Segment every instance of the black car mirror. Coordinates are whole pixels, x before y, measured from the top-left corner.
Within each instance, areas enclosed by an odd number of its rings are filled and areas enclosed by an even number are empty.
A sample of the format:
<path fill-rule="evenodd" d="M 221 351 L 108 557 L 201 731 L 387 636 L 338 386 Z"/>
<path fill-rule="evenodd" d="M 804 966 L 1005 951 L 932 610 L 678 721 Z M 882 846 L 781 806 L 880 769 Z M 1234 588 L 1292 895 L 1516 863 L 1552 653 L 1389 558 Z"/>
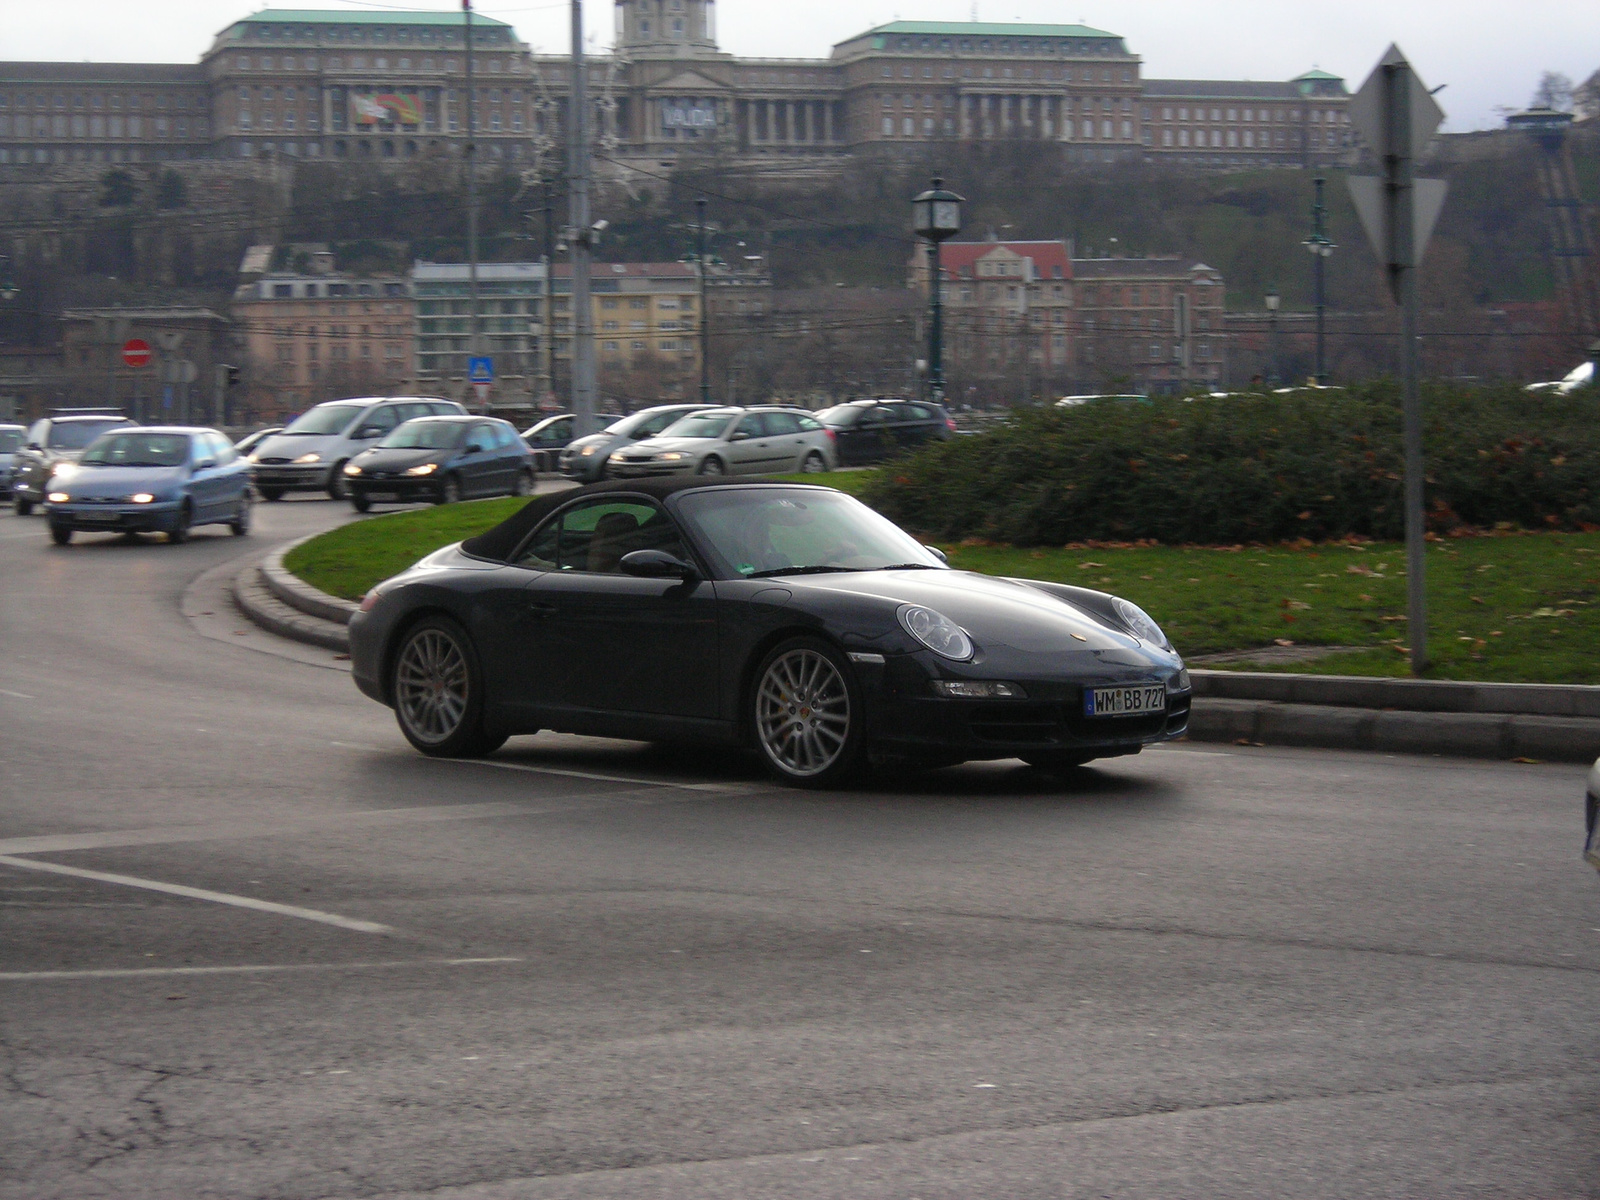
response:
<path fill-rule="evenodd" d="M 640 578 L 675 578 L 690 580 L 699 578 L 699 572 L 694 566 L 666 552 L 652 549 L 645 549 L 628 552 L 620 558 L 619 567 L 623 573 Z"/>
<path fill-rule="evenodd" d="M 215 459 L 207 459 L 196 463 L 195 470 L 206 470 L 213 469 L 218 465 Z"/>
<path fill-rule="evenodd" d="M 948 557 L 938 546 L 926 545 L 923 547 L 932 554 L 942 563 L 948 564 Z"/>
<path fill-rule="evenodd" d="M 467 454 L 477 454 L 483 452 L 483 447 L 476 443 L 469 443 L 466 447 L 464 452 Z"/>
<path fill-rule="evenodd" d="M 43 448 L 41 444 L 37 442 L 28 442 L 26 448 L 29 450 L 39 452 L 37 451 L 42 451 Z"/>

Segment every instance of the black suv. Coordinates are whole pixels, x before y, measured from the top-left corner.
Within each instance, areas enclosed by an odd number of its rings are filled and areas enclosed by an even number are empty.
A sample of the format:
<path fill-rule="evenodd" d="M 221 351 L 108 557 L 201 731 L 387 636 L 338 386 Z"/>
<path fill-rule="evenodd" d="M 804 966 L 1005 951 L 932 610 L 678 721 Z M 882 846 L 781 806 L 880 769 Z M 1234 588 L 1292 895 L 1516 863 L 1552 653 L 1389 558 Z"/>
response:
<path fill-rule="evenodd" d="M 816 413 L 816 417 L 833 433 L 840 463 L 850 465 L 877 462 L 900 454 L 909 453 L 935 441 L 947 440 L 955 435 L 955 423 L 941 406 L 932 402 L 886 399 L 856 400 Z"/>
<path fill-rule="evenodd" d="M 15 510 L 19 516 L 27 516 L 36 504 L 43 503 L 49 478 L 59 465 L 76 461 L 85 449 L 103 433 L 122 427 L 132 427 L 137 424 L 116 409 L 60 410 L 34 422 L 26 433 L 22 447 L 17 450 L 13 459 L 12 488 Z"/>

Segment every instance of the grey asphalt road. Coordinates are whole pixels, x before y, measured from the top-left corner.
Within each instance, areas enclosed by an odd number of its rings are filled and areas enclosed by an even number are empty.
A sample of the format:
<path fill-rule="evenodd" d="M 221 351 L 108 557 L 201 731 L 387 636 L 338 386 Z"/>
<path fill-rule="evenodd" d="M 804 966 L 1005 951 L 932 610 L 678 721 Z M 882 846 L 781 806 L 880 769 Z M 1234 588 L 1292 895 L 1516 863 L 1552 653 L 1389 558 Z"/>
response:
<path fill-rule="evenodd" d="M 1582 769 L 1243 747 L 1172 747 L 1053 779 L 1010 761 L 879 780 L 845 795 L 775 790 L 745 757 L 547 736 L 515 740 L 488 762 L 432 762 L 408 750 L 387 711 L 358 696 L 338 661 L 281 657 L 179 613 L 189 582 L 234 557 L 346 517 L 339 505 L 306 499 L 263 507 L 250 544 L 205 530 L 183 547 L 88 538 L 52 549 L 39 519 L 0 519 L 0 1197 L 786 1198 L 1600 1196 L 1600 881 L 1578 858 Z"/>

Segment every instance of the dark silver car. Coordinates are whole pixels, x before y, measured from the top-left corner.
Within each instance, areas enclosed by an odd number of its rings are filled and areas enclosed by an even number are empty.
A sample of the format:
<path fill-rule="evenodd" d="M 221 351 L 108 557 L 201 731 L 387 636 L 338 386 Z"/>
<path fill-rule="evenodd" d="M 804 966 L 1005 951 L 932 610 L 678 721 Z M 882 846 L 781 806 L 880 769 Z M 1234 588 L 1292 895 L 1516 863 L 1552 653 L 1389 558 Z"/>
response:
<path fill-rule="evenodd" d="M 614 421 L 599 433 L 586 436 L 571 442 L 561 451 L 559 467 L 561 474 L 581 482 L 593 482 L 605 477 L 609 461 L 613 453 L 636 442 L 656 436 L 685 415 L 715 407 L 711 405 L 688 403 L 655 406 L 643 409 Z"/>
<path fill-rule="evenodd" d="M 14 455 L 23 446 L 26 430 L 22 425 L 0 424 L 0 496 L 10 496 Z"/>
<path fill-rule="evenodd" d="M 689 474 L 736 475 L 826 472 L 837 466 L 833 435 L 809 413 L 802 410 L 766 406 L 748 408 L 728 407 L 692 412 L 656 436 L 614 453 L 607 474 L 619 478 Z"/>
<path fill-rule="evenodd" d="M 36 505 L 44 503 L 51 477 L 58 467 L 75 462 L 87 447 L 103 434 L 119 427 L 134 427 L 136 423 L 115 410 L 65 410 L 34 422 L 25 435 L 24 443 L 14 455 L 12 471 L 12 492 L 16 514 L 27 516 Z"/>

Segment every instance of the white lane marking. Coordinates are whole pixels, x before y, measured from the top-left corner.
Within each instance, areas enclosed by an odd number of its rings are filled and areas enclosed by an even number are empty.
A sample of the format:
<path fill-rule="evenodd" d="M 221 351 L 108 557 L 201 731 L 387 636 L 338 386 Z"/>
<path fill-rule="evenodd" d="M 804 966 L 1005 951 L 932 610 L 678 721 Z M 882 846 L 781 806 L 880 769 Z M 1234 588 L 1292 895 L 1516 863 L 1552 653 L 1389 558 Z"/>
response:
<path fill-rule="evenodd" d="M 100 882 L 143 889 L 310 921 L 357 932 L 380 934 L 391 934 L 396 932 L 393 928 L 379 923 L 361 920 L 319 910 L 280 904 L 248 897 L 117 874 L 90 870 L 0 854 L 0 865 L 58 874 Z"/>
<path fill-rule="evenodd" d="M 470 966 L 520 963 L 526 961 L 519 957 L 496 957 L 491 958 L 433 959 L 342 963 L 280 964 L 201 967 L 59 970 L 24 972 L 0 972 L 0 982 L 27 982 L 69 979 L 106 979 L 189 976 L 265 974 L 271 973 Z"/>
<path fill-rule="evenodd" d="M 4 695 L 20 699 L 31 700 L 36 698 L 34 696 L 6 689 L 0 688 L 0 695 Z"/>
<path fill-rule="evenodd" d="M 615 775 L 596 772 L 540 766 L 493 759 L 462 759 L 458 760 L 441 760 L 533 773 L 659 788 L 668 788 L 715 794 L 741 794 L 762 790 L 752 785 L 687 782 Z"/>

